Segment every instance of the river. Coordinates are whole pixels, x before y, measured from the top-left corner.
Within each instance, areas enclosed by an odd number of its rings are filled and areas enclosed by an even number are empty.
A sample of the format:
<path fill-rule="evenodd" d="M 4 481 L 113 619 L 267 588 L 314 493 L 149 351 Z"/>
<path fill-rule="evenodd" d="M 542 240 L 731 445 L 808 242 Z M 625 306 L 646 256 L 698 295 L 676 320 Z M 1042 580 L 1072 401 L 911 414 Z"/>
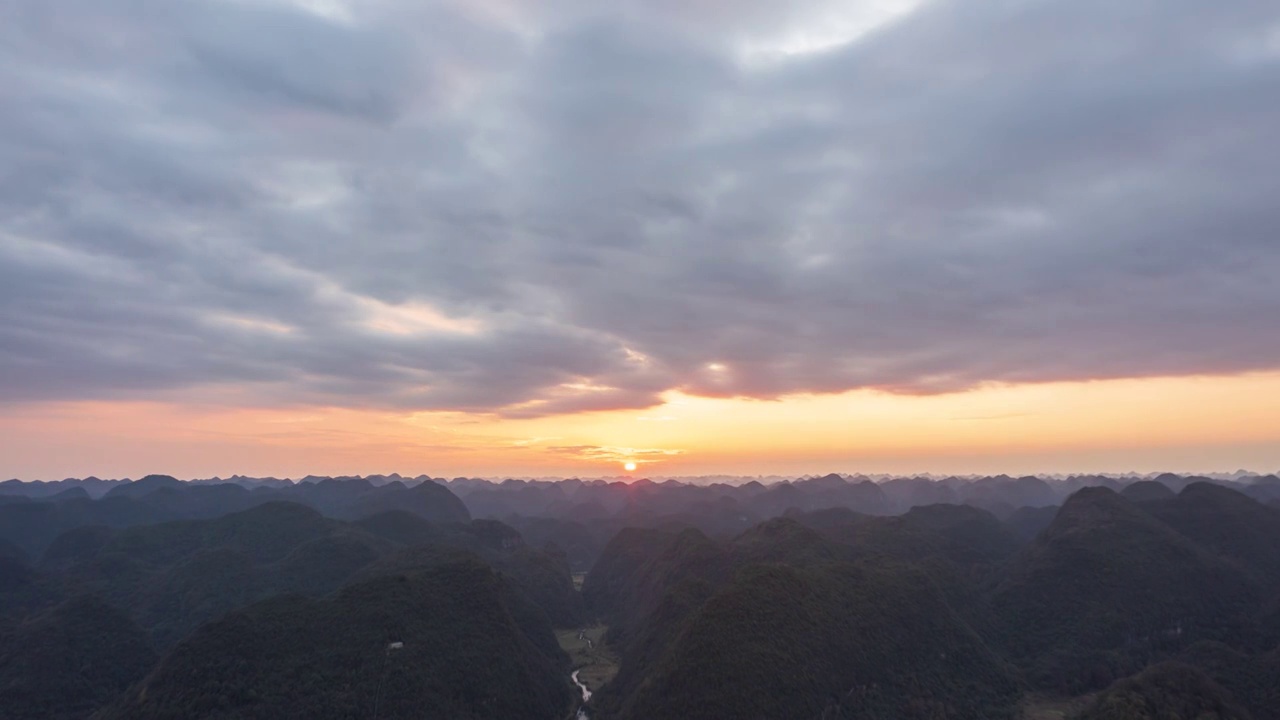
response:
<path fill-rule="evenodd" d="M 575 685 L 581 690 L 583 703 L 589 701 L 592 693 L 578 678 L 580 671 L 576 670 L 572 673 L 571 678 Z M 576 716 L 576 720 L 590 720 L 585 708 L 580 708 Z"/>

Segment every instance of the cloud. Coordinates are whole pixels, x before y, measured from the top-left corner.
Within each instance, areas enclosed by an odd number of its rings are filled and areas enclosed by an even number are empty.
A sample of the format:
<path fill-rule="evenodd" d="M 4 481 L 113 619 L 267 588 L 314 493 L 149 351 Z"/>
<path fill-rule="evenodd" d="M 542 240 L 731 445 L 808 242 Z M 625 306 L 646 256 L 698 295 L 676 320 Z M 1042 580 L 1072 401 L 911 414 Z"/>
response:
<path fill-rule="evenodd" d="M 1273 3 L 1136 2 L 877 3 L 841 17 L 833 3 L 555 3 L 272 2 L 268 0 L 75 0 L 0 10 L 0 402 L 103 398 L 181 399 L 197 392 L 260 402 L 489 412 L 518 417 L 656 405 L 664 392 L 757 397 L 869 387 L 903 393 L 944 393 L 990 383 L 1242 372 L 1280 367 L 1280 52 L 1274 52 L 1280 17 Z"/>

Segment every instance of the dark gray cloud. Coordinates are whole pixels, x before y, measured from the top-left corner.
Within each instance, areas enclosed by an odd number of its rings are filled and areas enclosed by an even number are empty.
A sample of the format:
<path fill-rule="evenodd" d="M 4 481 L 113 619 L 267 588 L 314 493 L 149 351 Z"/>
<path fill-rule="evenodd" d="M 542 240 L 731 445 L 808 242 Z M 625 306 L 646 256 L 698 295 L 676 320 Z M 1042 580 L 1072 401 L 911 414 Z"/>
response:
<path fill-rule="evenodd" d="M 518 416 L 653 405 L 665 390 L 761 397 L 871 387 L 906 393 L 946 392 L 988 383 L 1236 372 L 1280 368 L 1280 7 L 1262 0 L 1212 4 L 1189 0 L 870 3 L 730 3 L 440 2 L 313 0 L 69 0 L 0 5 L 0 401 L 228 396 L 238 401 L 489 411 Z"/>

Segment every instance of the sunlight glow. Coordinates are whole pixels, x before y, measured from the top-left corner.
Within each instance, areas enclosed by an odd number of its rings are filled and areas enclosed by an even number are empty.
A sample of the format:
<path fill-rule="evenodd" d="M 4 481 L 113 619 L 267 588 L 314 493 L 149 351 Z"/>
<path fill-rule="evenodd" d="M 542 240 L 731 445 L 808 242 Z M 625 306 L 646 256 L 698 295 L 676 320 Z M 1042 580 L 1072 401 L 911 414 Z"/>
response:
<path fill-rule="evenodd" d="M 412 475 L 509 477 L 532 476 L 600 476 L 633 463 L 653 477 L 709 474 L 800 474 L 812 472 L 970 473 L 1232 471 L 1242 467 L 1271 473 L 1280 468 L 1280 426 L 1274 422 L 1274 397 L 1280 397 L 1280 372 L 1249 375 L 1053 383 L 995 387 L 935 396 L 905 396 L 869 391 L 791 396 L 776 400 L 700 397 L 671 392 L 658 407 L 521 418 L 427 410 L 253 407 L 262 395 L 252 387 L 212 387 L 203 393 L 185 392 L 180 402 L 87 402 L 23 404 L 0 409 L 0 456 L 7 457 L 9 475 L 56 480 L 69 475 L 135 476 L 161 471 L 184 477 L 248 474 L 300 477 L 309 474 L 366 474 L 373 467 Z"/>
<path fill-rule="evenodd" d="M 739 55 L 745 65 L 767 65 L 795 58 L 830 51 L 849 44 L 905 16 L 922 4 L 922 0 L 875 0 L 861 3 L 833 3 L 823 11 L 806 18 L 796 26 L 782 28 L 781 32 L 767 37 L 752 38 L 740 45 Z"/>

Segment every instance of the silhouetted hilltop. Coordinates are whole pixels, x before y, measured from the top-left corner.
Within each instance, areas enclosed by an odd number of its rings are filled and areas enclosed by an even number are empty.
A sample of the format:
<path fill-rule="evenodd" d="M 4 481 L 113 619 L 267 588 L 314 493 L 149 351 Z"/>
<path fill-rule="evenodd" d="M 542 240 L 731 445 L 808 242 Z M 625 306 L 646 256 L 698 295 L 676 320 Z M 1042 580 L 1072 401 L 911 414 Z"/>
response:
<path fill-rule="evenodd" d="M 54 483 L 0 482 L 0 527 L 19 527 L 13 532 L 0 531 L 0 536 L 16 542 L 28 553 L 39 554 L 46 543 L 63 531 L 85 524 L 120 526 L 169 520 L 214 517 L 272 500 L 285 500 L 307 505 L 330 517 L 353 520 L 388 510 L 408 510 L 436 522 L 464 522 L 471 517 L 501 520 L 522 529 L 534 520 L 551 519 L 588 526 L 588 533 L 578 532 L 577 541 L 561 543 L 576 570 L 588 568 L 613 533 L 624 526 L 677 528 L 696 527 L 713 537 L 732 537 L 763 520 L 790 512 L 842 508 L 873 515 L 901 514 L 913 507 L 938 504 L 965 504 L 988 510 L 1004 520 L 1023 508 L 1053 506 L 1078 489 L 1092 486 L 1149 488 L 1148 482 L 1158 482 L 1178 492 L 1188 484 L 1207 481 L 1236 488 L 1260 501 L 1280 500 L 1280 481 L 1270 476 L 1237 475 L 1228 481 L 1166 474 L 1155 479 L 1076 476 L 1065 478 L 992 476 L 972 478 L 871 478 L 830 474 L 786 480 L 702 483 L 668 479 L 664 481 L 476 479 L 435 480 L 425 475 L 410 478 L 395 474 L 337 478 L 312 476 L 296 482 L 274 478 L 235 477 L 182 482 L 166 475 L 151 475 L 135 481 L 65 480 Z M 24 503 L 42 506 L 26 515 L 8 514 L 5 506 Z M 109 507 L 83 503 L 105 494 L 117 503 Z M 52 501 L 56 510 L 41 505 Z"/>
<path fill-rule="evenodd" d="M 609 542 L 583 584 L 582 595 L 589 612 L 604 616 L 617 611 L 624 600 L 633 577 L 665 547 L 671 542 L 673 534 L 657 530 L 634 528 L 624 528 Z"/>
<path fill-rule="evenodd" d="M 614 522 L 589 517 L 581 520 L 512 515 L 504 519 L 506 523 L 517 529 L 531 546 L 542 547 L 552 542 L 565 553 L 567 560 L 574 571 L 587 571 L 593 566 L 606 545 L 617 531 L 618 527 Z"/>
<path fill-rule="evenodd" d="M 349 575 L 391 549 L 392 545 L 298 504 L 274 502 L 211 520 L 179 521 L 121 529 L 80 528 L 53 542 L 43 566 L 54 572 L 69 592 L 92 592 L 128 612 L 151 633 L 157 646 L 167 648 L 204 621 L 278 592 L 293 592 L 320 595 L 336 589 Z"/>
<path fill-rule="evenodd" d="M 1174 662 L 1167 662 L 1148 668 L 1135 676 L 1118 681 L 1097 696 L 1087 709 L 1078 716 L 1077 720 L 1168 720 L 1174 718 L 1193 718 L 1197 720 L 1253 720 L 1252 715 L 1235 701 L 1231 694 L 1202 672 L 1190 666 Z"/>
<path fill-rule="evenodd" d="M 1153 503 L 1143 509 L 1150 514 L 1215 554 L 1230 560 L 1245 568 L 1262 582 L 1273 587 L 1280 587 L 1280 511 L 1266 506 L 1233 489 L 1210 483 L 1193 483 L 1185 486 L 1176 497 Z"/>
<path fill-rule="evenodd" d="M 500 522 L 489 520 L 477 520 L 464 524 L 433 524 L 414 514 L 402 511 L 389 511 L 367 518 L 355 524 L 373 534 L 412 548 L 423 546 L 455 548 L 468 551 L 486 560 L 492 567 L 501 572 L 543 612 L 555 627 L 572 627 L 581 623 L 583 614 L 582 601 L 574 588 L 570 570 L 563 554 L 530 547 L 518 531 Z M 406 561 L 412 564 L 414 550 L 392 554 L 373 566 L 372 571 L 377 572 L 384 567 L 402 567 Z"/>
<path fill-rule="evenodd" d="M 1036 507 L 1056 504 L 1061 498 L 1047 482 L 1039 478 L 1030 476 L 1015 478 L 1004 476 L 982 478 L 968 483 L 959 484 L 958 491 L 962 502 L 989 510 L 1004 509 L 1010 511 L 1016 508 L 1027 506 Z"/>
<path fill-rule="evenodd" d="M 881 483 L 882 491 L 896 510 L 904 511 L 918 505 L 949 504 L 960 502 L 960 497 L 955 488 L 953 483 L 936 481 L 923 478 L 895 478 Z"/>
<path fill-rule="evenodd" d="M 540 548 L 531 546 L 517 530 L 503 523 L 489 520 L 477 520 L 466 523 L 435 524 L 406 511 L 389 511 L 357 521 L 356 525 L 366 531 L 409 548 L 418 548 L 423 546 L 455 548 L 468 551 L 484 559 L 497 570 L 501 572 L 543 612 L 555 627 L 574 627 L 582 621 L 583 609 L 581 598 L 574 588 L 570 569 L 563 553 L 553 546 Z M 373 567 L 396 562 L 396 557 L 405 553 L 394 553 Z"/>
<path fill-rule="evenodd" d="M 104 496 L 108 498 L 121 497 L 129 497 L 138 498 L 160 489 L 171 488 L 183 488 L 182 482 L 175 478 L 168 475 L 152 474 L 131 482 L 119 484 L 111 488 Z"/>
<path fill-rule="evenodd" d="M 784 563 L 794 565 L 803 565 L 849 558 L 850 554 L 825 538 L 820 533 L 791 517 L 780 517 L 765 521 L 736 537 L 729 548 L 732 562 L 739 566 L 754 563 Z"/>
<path fill-rule="evenodd" d="M 990 513 L 971 506 L 955 505 L 915 506 L 902 515 L 889 517 L 868 517 L 841 510 L 830 510 L 794 515 L 795 519 L 820 531 L 828 538 L 853 548 L 862 554 L 881 555 L 917 561 L 937 557 L 964 564 L 997 562 L 1007 559 L 1017 550 L 1018 540 Z"/>
<path fill-rule="evenodd" d="M 803 569 L 774 565 L 752 565 L 709 599 L 642 685 L 623 703 L 618 718 L 806 718 L 810 717 L 983 718 L 1011 717 L 1017 684 L 980 640 L 960 622 L 922 576 L 886 569 L 839 564 Z"/>
<path fill-rule="evenodd" d="M 992 599 L 994 611 L 1004 620 L 1006 645 L 1014 657 L 1033 666 L 1035 683 L 1070 690 L 1113 681 L 1095 672 L 1100 658 L 1111 652 L 1104 665 L 1121 672 L 1168 645 L 1173 646 L 1192 639 L 1235 637 L 1246 630 L 1249 612 L 1260 601 L 1260 590 L 1238 568 L 1216 557 L 1107 488 L 1086 488 L 1070 496 L 1049 527 L 1013 560 Z"/>
<path fill-rule="evenodd" d="M 10 497 L 19 496 L 34 499 L 48 498 L 78 488 L 83 489 L 91 498 L 100 498 L 117 485 L 129 482 L 128 480 L 104 480 L 91 476 L 83 479 L 72 478 L 56 481 L 32 481 L 24 482 L 17 479 L 12 479 L 0 482 L 0 497 Z"/>
<path fill-rule="evenodd" d="M 620 578 L 594 580 L 595 571 L 588 575 L 583 591 L 589 607 L 610 625 L 609 641 L 624 647 L 656 609 L 667 592 L 684 581 L 696 579 L 716 584 L 729 572 L 728 556 L 724 548 L 695 529 L 687 529 L 678 533 L 664 534 L 656 545 L 649 545 L 649 538 L 640 538 L 641 543 L 647 545 L 638 552 L 626 548 L 622 551 L 630 556 L 618 564 L 628 565 L 638 559 L 641 563 L 626 568 L 627 572 Z M 600 593 L 595 587 L 610 580 L 620 583 L 605 593 Z M 612 598 L 612 603 L 602 602 L 602 598 Z"/>
<path fill-rule="evenodd" d="M 410 487 L 396 481 L 377 486 L 363 479 L 321 481 L 314 483 L 285 484 L 269 483 L 248 487 L 243 482 L 195 483 L 179 481 L 169 476 L 152 475 L 133 482 L 116 483 L 100 500 L 86 499 L 81 492 L 66 498 L 66 492 L 39 500 L 0 504 L 0 539 L 17 546 L 30 556 L 39 556 L 53 540 L 66 531 L 87 526 L 127 527 L 177 520 L 207 519 L 246 510 L 266 503 L 286 501 L 309 507 L 328 517 L 354 520 L 388 510 L 404 510 L 435 522 L 467 522 L 471 517 L 464 504 L 444 486 L 427 480 Z"/>
<path fill-rule="evenodd" d="M 1174 499 L 1177 494 L 1171 489 L 1157 481 L 1151 480 L 1133 482 L 1123 488 L 1120 493 L 1124 497 L 1133 502 L 1153 502 Z"/>
<path fill-rule="evenodd" d="M 570 626 L 580 620 L 581 609 L 568 569 L 544 553 L 524 547 L 518 532 L 488 520 L 476 525 L 435 525 L 409 512 L 384 513 L 354 525 L 326 517 L 310 507 L 275 501 L 210 520 L 186 520 L 116 529 L 92 526 L 70 530 L 51 544 L 41 565 L 62 593 L 94 593 L 130 613 L 162 649 L 172 645 L 203 622 L 275 594 L 292 592 L 319 597 L 338 588 L 357 572 L 406 545 L 433 544 L 471 549 L 512 578 L 560 626 Z"/>
<path fill-rule="evenodd" d="M 553 619 L 544 606 L 546 600 L 529 591 L 522 581 L 500 571 L 502 600 L 516 623 L 529 640 L 544 654 L 558 662 L 566 660 L 552 632 Z M 360 583 L 386 576 L 410 575 L 453 563 L 485 559 L 475 553 L 456 546 L 436 544 L 408 547 L 391 554 L 364 568 L 352 578 L 352 583 Z M 553 613 L 579 609 L 575 602 L 566 607 L 549 606 Z M 494 564 L 490 561 L 485 562 L 492 568 Z M 558 627 L 575 627 L 571 624 Z"/>

